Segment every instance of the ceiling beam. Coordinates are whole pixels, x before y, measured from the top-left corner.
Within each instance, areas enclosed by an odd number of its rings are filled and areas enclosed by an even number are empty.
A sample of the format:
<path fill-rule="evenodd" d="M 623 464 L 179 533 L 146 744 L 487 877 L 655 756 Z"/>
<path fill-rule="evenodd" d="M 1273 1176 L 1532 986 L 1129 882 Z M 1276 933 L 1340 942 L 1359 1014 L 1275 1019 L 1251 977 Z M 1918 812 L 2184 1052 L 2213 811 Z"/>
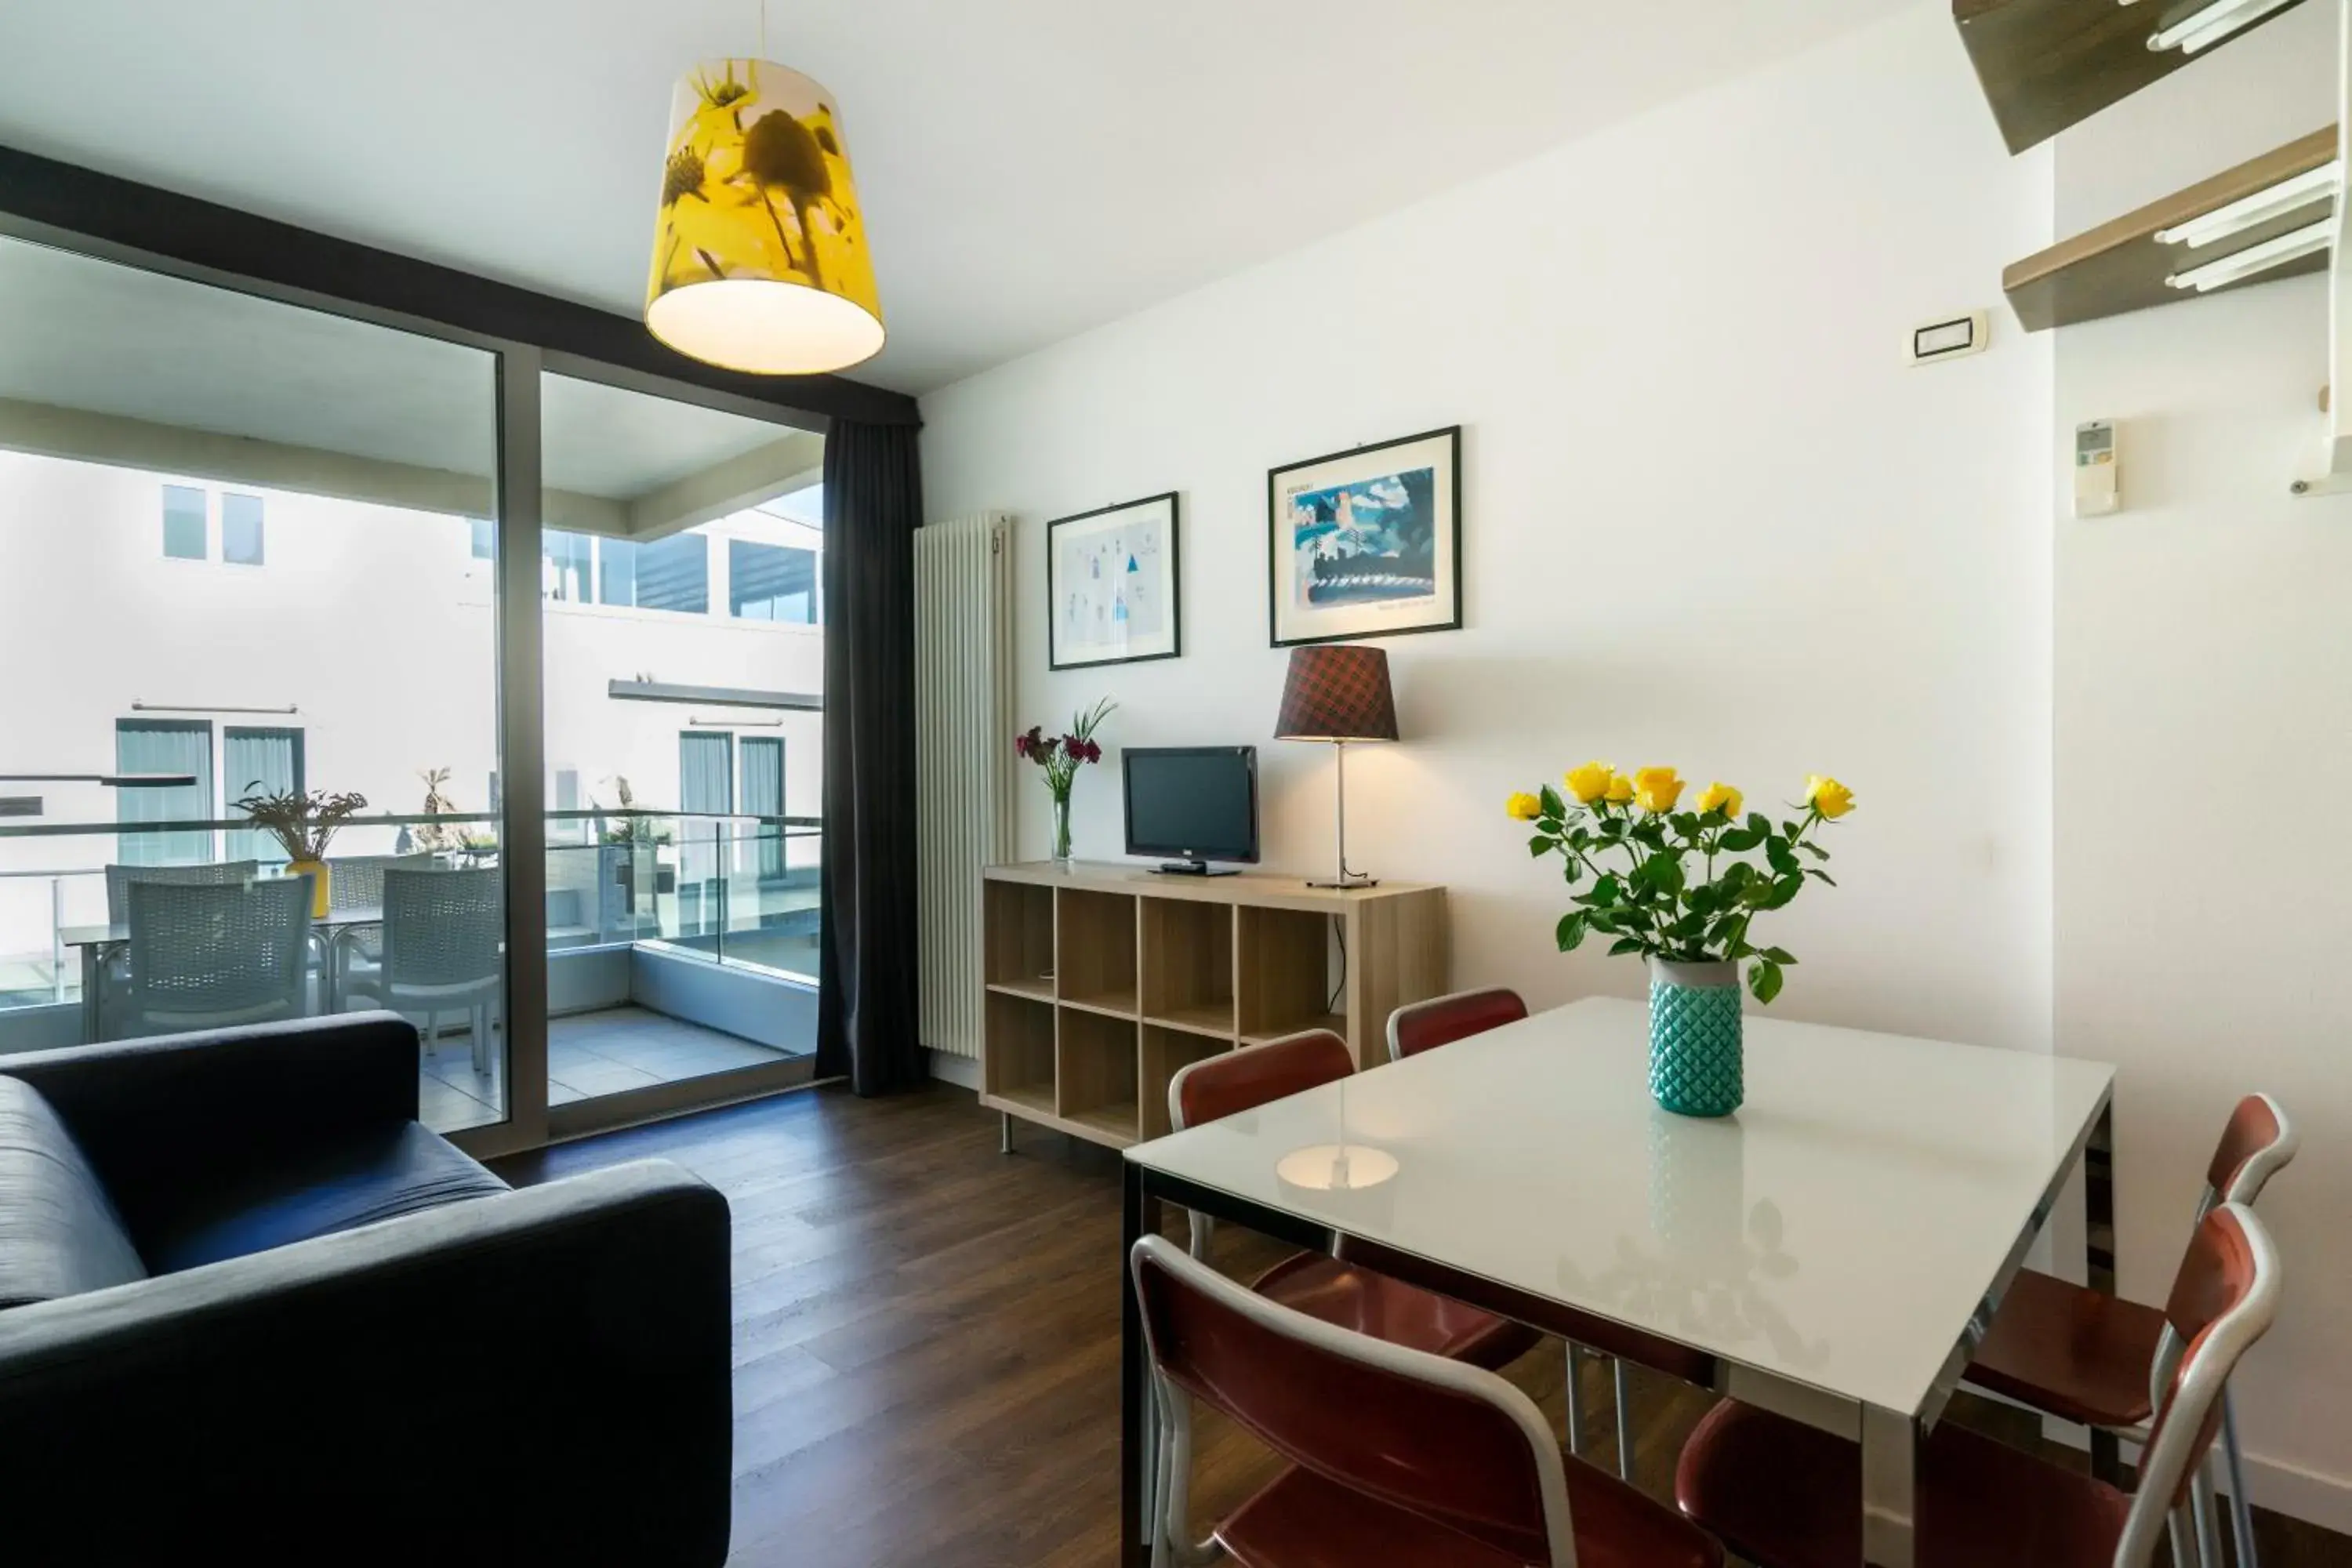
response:
<path fill-rule="evenodd" d="M 822 437 L 802 432 L 720 461 L 677 480 L 632 498 L 625 505 L 630 536 L 644 539 L 660 538 L 729 515 L 822 480 L 824 442 Z"/>
<path fill-rule="evenodd" d="M 919 425 L 914 398 L 835 375 L 762 377 L 723 370 L 688 358 L 662 345 L 635 320 L 184 195 L 0 145 L 0 211 L 30 223 L 259 283 L 540 348 L 604 365 L 631 375 L 655 377 L 761 404 L 782 421 L 817 431 L 835 417 L 878 425 Z"/>
<path fill-rule="evenodd" d="M 486 477 L 26 401 L 0 398 L 0 449 L 425 512 L 482 518 L 494 516 L 493 485 Z M 629 503 L 564 490 L 549 490 L 543 500 L 546 525 L 577 531 L 620 535 L 629 532 Z M 821 437 L 795 435 L 791 439 L 822 445 Z"/>

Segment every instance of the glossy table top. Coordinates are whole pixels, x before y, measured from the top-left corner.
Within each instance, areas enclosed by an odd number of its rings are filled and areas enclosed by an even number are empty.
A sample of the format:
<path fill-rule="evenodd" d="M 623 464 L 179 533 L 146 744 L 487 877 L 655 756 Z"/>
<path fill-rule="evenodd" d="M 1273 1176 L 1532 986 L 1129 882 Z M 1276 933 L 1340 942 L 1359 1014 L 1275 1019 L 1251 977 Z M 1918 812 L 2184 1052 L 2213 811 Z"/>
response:
<path fill-rule="evenodd" d="M 128 923 L 65 926 L 59 929 L 58 939 L 62 945 L 72 947 L 95 946 L 127 943 L 130 938 Z M 324 931 L 382 923 L 384 913 L 378 906 L 354 906 L 331 910 L 324 916 L 312 918 L 313 930 Z"/>
<path fill-rule="evenodd" d="M 1645 1330 L 1840 1397 L 1908 1415 L 1921 1410 L 1972 1314 L 2087 1136 L 2115 1077 L 2105 1064 L 1795 1023 L 1748 1013 L 1744 1108 L 1723 1121 L 1687 1120 L 1659 1110 L 1647 1093 L 1647 1009 L 1628 1000 L 1591 999 L 1260 1108 L 1129 1149 L 1140 1165 Z M 1345 1173 L 1334 1181 L 1331 1146 L 1347 1149 Z"/>

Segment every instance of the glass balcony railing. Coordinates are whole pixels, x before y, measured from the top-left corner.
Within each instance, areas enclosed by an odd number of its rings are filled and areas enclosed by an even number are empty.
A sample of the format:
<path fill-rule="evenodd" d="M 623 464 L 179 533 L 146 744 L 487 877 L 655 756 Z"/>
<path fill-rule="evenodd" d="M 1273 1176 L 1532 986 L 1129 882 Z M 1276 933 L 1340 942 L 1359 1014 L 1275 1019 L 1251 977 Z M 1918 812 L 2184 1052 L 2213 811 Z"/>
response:
<path fill-rule="evenodd" d="M 819 831 L 813 818 L 629 810 L 551 812 L 546 817 L 546 942 L 550 952 L 638 944 L 814 986 L 819 916 Z M 8 1014 L 84 1003 L 90 977 L 108 986 L 108 963 L 129 941 L 125 885 L 138 879 L 192 881 L 210 867 L 214 880 L 269 880 L 284 874 L 284 852 L 241 819 L 164 823 L 0 823 L 0 1050 L 76 1042 L 55 1026 L 22 1041 L 12 1039 Z M 348 930 L 350 942 L 372 950 L 378 944 L 383 868 L 397 865 L 458 869 L 496 868 L 501 859 L 498 817 L 487 813 L 355 817 L 336 835 L 328 858 L 331 916 L 319 922 L 299 1005 L 307 1013 L 339 1005 L 328 945 Z M 125 845 L 166 842 L 183 852 L 168 864 L 125 864 Z"/>

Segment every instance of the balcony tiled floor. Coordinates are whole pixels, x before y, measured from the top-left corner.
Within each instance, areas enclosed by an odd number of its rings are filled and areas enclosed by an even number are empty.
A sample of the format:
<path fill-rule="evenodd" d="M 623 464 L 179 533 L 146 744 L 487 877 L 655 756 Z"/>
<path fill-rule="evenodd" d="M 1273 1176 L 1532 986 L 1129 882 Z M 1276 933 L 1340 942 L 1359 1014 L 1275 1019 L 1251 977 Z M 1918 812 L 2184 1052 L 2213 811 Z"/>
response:
<path fill-rule="evenodd" d="M 788 1058 L 789 1053 L 635 1006 L 552 1019 L 550 1026 L 549 1099 L 553 1105 Z M 462 1034 L 446 1037 L 422 1065 L 421 1111 L 426 1124 L 443 1132 L 502 1120 L 502 1074 L 480 1079 L 472 1070 L 470 1043 Z"/>

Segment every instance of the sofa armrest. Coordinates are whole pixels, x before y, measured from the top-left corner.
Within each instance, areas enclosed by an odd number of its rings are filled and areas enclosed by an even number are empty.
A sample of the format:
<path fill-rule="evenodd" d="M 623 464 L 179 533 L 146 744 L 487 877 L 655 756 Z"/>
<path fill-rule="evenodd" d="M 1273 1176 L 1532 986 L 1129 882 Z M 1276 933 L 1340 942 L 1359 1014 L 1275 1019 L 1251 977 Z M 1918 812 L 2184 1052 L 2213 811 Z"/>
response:
<path fill-rule="evenodd" d="M 250 1165 L 282 1151 L 337 1141 L 352 1131 L 416 1120 L 419 1108 L 419 1037 L 414 1026 L 392 1012 L 370 1012 L 69 1047 L 0 1058 L 0 1073 L 25 1079 L 49 1100 L 122 1207 L 137 1208 L 146 1194 L 232 1165 Z"/>
<path fill-rule="evenodd" d="M 394 1220 L 170 1276 L 0 1312 L 0 1490 L 10 1500 L 0 1534 L 12 1564 L 185 1561 L 225 1552 L 238 1563 L 402 1562 L 719 1565 L 728 1552 L 731 1449 L 729 1212 L 723 1196 L 676 1165 L 646 1161 Z"/>

